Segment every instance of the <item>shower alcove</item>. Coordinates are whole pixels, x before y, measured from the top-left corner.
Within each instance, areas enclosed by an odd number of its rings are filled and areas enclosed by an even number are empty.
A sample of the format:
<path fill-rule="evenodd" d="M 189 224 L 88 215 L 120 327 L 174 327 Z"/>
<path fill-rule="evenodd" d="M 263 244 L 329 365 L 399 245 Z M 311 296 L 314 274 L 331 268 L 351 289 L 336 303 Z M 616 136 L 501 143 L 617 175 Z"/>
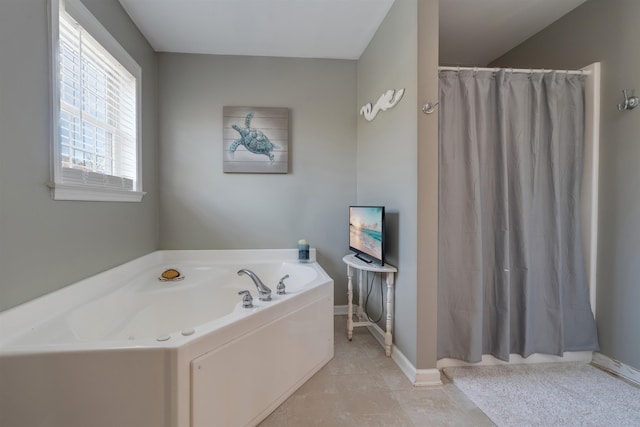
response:
<path fill-rule="evenodd" d="M 584 151 L 581 186 L 580 203 L 581 236 L 583 243 L 583 252 L 586 277 L 589 290 L 589 300 L 594 317 L 596 312 L 597 243 L 598 233 L 598 175 L 599 153 L 600 113 L 600 63 L 594 63 L 581 69 L 585 73 L 584 86 L 585 118 L 584 139 Z M 574 352 L 565 352 L 562 357 L 536 353 L 526 358 L 514 354 L 510 355 L 508 363 L 534 363 L 568 361 L 576 361 L 591 362 L 593 355 L 593 351 L 578 351 Z M 437 361 L 437 367 L 441 369 L 446 367 L 465 365 L 469 363 L 454 359 L 444 358 Z M 507 363 L 488 355 L 483 355 L 480 363 L 486 365 Z M 444 70 L 451 70 L 456 68 L 448 67 L 440 67 Z M 424 111 L 428 114 L 432 111 Z"/>

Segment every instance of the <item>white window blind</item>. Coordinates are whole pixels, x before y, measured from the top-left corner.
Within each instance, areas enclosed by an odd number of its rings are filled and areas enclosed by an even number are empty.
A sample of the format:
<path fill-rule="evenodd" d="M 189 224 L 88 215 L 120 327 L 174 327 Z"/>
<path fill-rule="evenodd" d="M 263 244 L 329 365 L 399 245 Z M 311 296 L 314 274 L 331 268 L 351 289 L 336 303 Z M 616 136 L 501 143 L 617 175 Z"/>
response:
<path fill-rule="evenodd" d="M 59 8 L 57 58 L 56 66 L 58 77 L 57 85 L 58 111 L 53 160 L 54 164 L 54 198 L 80 200 L 112 200 L 135 201 L 142 198 L 139 166 L 138 97 L 138 79 L 126 68 L 69 13 L 64 1 Z M 72 9 L 83 8 L 78 14 L 86 23 L 88 15 L 95 20 L 83 6 L 75 4 Z M 96 20 L 99 29 L 98 34 L 104 38 L 106 31 Z M 110 43 L 124 51 L 111 36 Z"/>

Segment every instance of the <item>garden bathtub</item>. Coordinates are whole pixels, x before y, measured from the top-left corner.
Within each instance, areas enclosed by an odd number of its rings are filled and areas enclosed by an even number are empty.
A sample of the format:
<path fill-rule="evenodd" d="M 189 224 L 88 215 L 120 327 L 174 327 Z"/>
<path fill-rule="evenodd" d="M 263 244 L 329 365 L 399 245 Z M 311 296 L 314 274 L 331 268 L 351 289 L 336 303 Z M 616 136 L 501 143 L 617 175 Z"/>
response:
<path fill-rule="evenodd" d="M 79 426 L 240 426 L 257 424 L 333 357 L 333 281 L 316 262 L 313 250 L 311 263 L 298 263 L 295 250 L 230 250 L 226 251 L 158 251 L 4 312 L 0 313 L 0 425 L 21 426 L 50 425 Z M 249 277 L 236 275 L 242 267 L 254 271 L 273 292 L 272 301 L 258 301 L 256 286 Z M 169 267 L 178 270 L 185 278 L 178 281 L 159 281 L 159 276 Z M 238 292 L 247 289 L 254 297 L 254 308 L 243 308 Z M 286 295 L 276 295 L 276 283 L 287 274 Z"/>

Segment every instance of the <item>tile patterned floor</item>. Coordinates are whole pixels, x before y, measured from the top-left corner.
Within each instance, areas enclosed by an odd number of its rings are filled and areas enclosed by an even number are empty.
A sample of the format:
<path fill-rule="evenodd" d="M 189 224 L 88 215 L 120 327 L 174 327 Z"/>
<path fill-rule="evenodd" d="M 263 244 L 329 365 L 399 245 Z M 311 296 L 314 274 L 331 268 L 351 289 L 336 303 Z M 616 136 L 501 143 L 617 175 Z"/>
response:
<path fill-rule="evenodd" d="M 335 357 L 260 424 L 261 427 L 350 426 L 405 426 L 409 427 L 418 426 L 491 426 L 495 425 L 460 390 L 448 381 L 441 386 L 414 388 L 392 359 L 385 357 L 384 350 L 365 328 L 355 328 L 352 343 L 346 339 L 346 316 L 335 316 Z"/>

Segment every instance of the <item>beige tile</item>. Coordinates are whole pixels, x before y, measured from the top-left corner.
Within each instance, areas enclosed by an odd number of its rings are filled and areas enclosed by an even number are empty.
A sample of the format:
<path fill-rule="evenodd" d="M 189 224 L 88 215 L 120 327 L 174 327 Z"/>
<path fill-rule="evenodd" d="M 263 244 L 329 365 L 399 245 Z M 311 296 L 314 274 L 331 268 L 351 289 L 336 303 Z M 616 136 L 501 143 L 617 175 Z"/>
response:
<path fill-rule="evenodd" d="M 295 394 L 287 400 L 287 423 L 291 426 L 322 426 L 341 425 L 347 418 L 347 406 L 344 398 L 341 394 L 305 395 L 300 396 Z"/>
<path fill-rule="evenodd" d="M 309 395 L 316 396 L 324 394 L 338 394 L 342 392 L 336 380 L 337 377 L 332 375 L 315 375 L 311 378 L 296 391 L 293 396 L 307 396 Z M 359 376 L 353 376 L 353 378 L 359 378 Z"/>
<path fill-rule="evenodd" d="M 414 422 L 429 421 L 430 425 L 446 425 L 447 419 L 455 417 L 456 412 L 461 412 L 454 402 L 449 396 L 441 387 L 427 389 L 421 388 L 416 388 L 413 390 L 404 390 L 392 392 L 394 396 L 405 412 Z"/>
<path fill-rule="evenodd" d="M 398 366 L 395 362 L 391 357 L 387 357 L 385 353 L 383 348 L 378 345 L 380 351 L 379 353 L 370 355 L 369 359 L 369 363 L 378 370 L 381 369 L 393 369 L 399 371 L 397 372 L 402 372 Z"/>
<path fill-rule="evenodd" d="M 422 388 L 417 388 L 412 391 L 406 391 L 406 390 L 394 392 L 395 398 L 399 401 L 405 412 L 413 421 L 418 426 L 422 426 L 426 425 L 433 426 L 492 426 L 493 424 L 486 415 L 475 406 L 469 406 L 466 402 L 462 404 L 445 390 L 443 386 L 438 387 Z"/>
<path fill-rule="evenodd" d="M 478 408 L 476 407 L 466 411 L 463 421 L 465 426 L 484 427 L 495 427 L 495 423 L 493 423 L 488 416 Z"/>
<path fill-rule="evenodd" d="M 358 337 L 357 345 L 361 346 L 362 353 L 367 357 L 374 359 L 382 357 L 383 358 L 387 358 L 385 353 L 385 349 L 381 346 L 375 338 L 373 338 L 367 331 L 368 337 Z"/>
<path fill-rule="evenodd" d="M 287 413 L 286 404 L 282 404 L 264 420 L 260 423 L 260 427 L 288 427 L 287 417 Z"/>
<path fill-rule="evenodd" d="M 392 391 L 403 390 L 413 390 L 414 388 L 413 384 L 409 380 L 400 369 L 395 366 L 394 367 L 386 368 L 379 369 L 378 373 L 382 378 L 386 385 L 388 389 Z"/>
<path fill-rule="evenodd" d="M 452 383 L 443 384 L 443 388 L 449 395 L 458 405 L 461 408 L 465 410 L 473 409 L 477 409 L 477 406 L 456 386 Z"/>
<path fill-rule="evenodd" d="M 393 397 L 390 391 L 383 390 L 379 391 L 374 391 L 350 393 L 345 400 L 347 407 L 345 410 L 348 415 L 360 416 L 380 414 L 395 414 L 398 416 L 405 416 L 406 414 L 402 407 Z"/>
<path fill-rule="evenodd" d="M 350 422 L 349 426 L 358 427 L 412 427 L 415 425 L 407 415 L 400 411 L 400 412 L 376 414 L 355 415 L 349 418 Z"/>
<path fill-rule="evenodd" d="M 351 375 L 358 374 L 365 375 L 371 373 L 371 366 L 362 363 L 356 353 L 353 356 L 339 357 L 344 355 L 336 355 L 327 365 L 328 371 L 330 375 Z"/>

